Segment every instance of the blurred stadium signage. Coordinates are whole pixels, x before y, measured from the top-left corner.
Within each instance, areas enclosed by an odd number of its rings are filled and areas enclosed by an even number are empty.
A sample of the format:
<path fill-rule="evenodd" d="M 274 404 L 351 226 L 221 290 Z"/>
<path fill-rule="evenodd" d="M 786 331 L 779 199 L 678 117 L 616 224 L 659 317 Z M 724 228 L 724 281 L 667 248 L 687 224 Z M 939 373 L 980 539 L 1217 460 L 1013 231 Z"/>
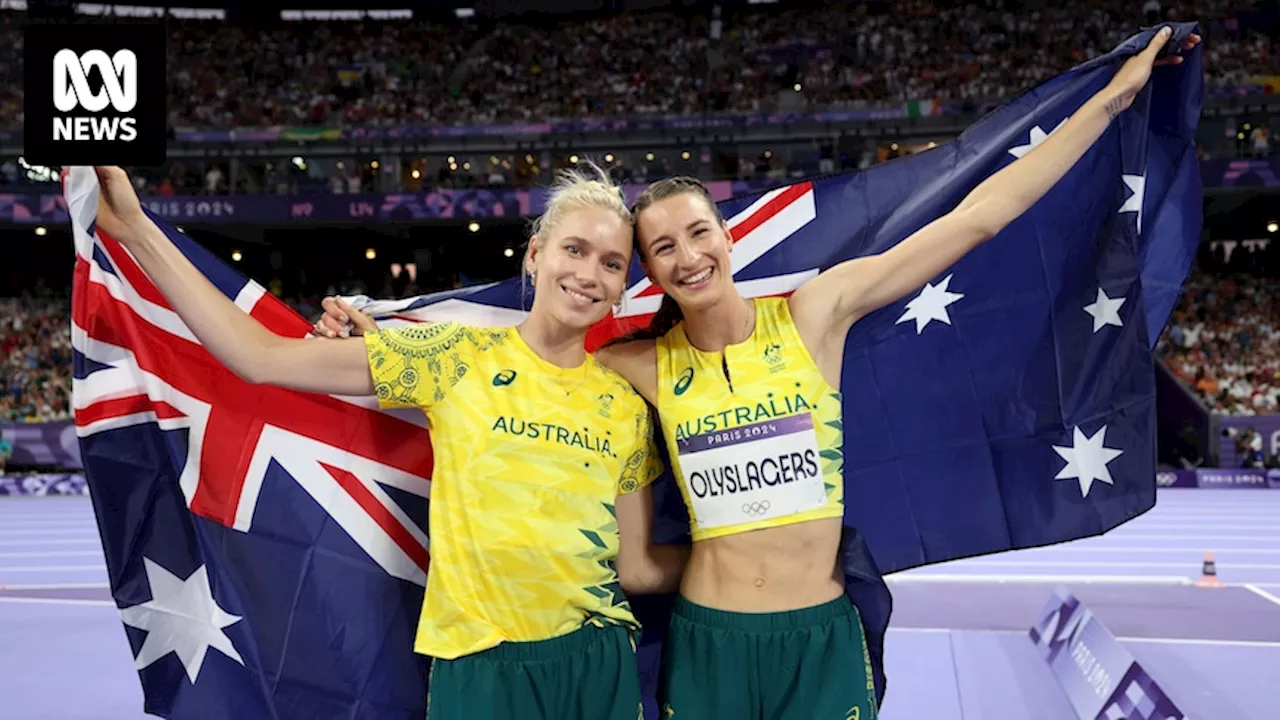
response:
<path fill-rule="evenodd" d="M 1029 633 L 1038 653 L 1046 662 L 1055 680 L 1067 696 L 1078 718 L 1085 720 L 1104 718 L 1122 718 L 1136 720 L 1182 720 L 1185 716 L 1107 627 L 1078 599 L 1064 588 L 1059 588 L 1050 597 Z"/>
<path fill-rule="evenodd" d="M 266 195 L 143 197 L 143 205 L 166 220 L 194 223 L 258 223 L 273 224 L 357 221 L 412 222 L 419 221 L 525 217 L 540 214 L 545 204 L 546 191 L 541 188 L 526 190 L 481 188 L 477 189 L 439 189 L 421 193 L 328 194 L 290 196 Z M 56 224 L 69 222 L 63 197 L 55 192 L 22 194 L 0 194 L 0 223 L 35 224 Z M 708 184 L 716 201 L 767 190 L 785 182 L 773 180 L 713 181 Z M 1204 187 L 1215 188 L 1229 185 L 1224 175 L 1231 170 L 1225 161 L 1206 161 L 1201 165 Z M 1247 178 L 1237 175 L 1233 181 L 1240 186 L 1262 187 L 1261 176 L 1255 173 Z M 628 199 L 633 201 L 643 189 L 644 185 L 630 185 L 625 188 Z M 1280 175 L 1280 155 L 1263 161 L 1242 161 L 1265 163 Z M 1273 181 L 1271 187 L 1280 187 L 1280 182 Z M 34 171 L 37 166 L 28 166 L 28 172 Z"/>

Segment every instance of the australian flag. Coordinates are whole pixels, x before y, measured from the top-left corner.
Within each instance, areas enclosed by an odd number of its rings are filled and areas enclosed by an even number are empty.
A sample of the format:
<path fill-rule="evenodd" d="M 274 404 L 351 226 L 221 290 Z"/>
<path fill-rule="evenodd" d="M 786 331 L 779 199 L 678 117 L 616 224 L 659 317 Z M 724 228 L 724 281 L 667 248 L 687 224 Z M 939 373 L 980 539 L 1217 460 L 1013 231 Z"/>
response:
<path fill-rule="evenodd" d="M 423 718 L 428 664 L 411 647 L 429 556 L 425 521 L 432 460 L 421 414 L 380 411 L 371 399 L 320 396 L 246 385 L 210 357 L 120 245 L 94 228 L 98 183 L 90 169 L 75 168 L 64 181 L 76 239 L 73 323 L 76 421 L 111 580 L 151 713 L 170 718 Z M 846 502 L 844 567 L 871 639 L 878 691 L 884 693 L 882 654 L 891 601 L 882 575 L 925 564 L 1094 536 L 1136 517 L 1155 503 L 1155 392 L 1152 349 L 1171 312 L 1199 242 L 1202 198 L 1194 140 L 1202 98 L 1201 49 L 1196 48 L 1180 67 L 1156 69 L 1151 84 L 1056 187 L 1028 213 L 911 296 L 861 320 L 848 336 L 843 374 Z M 1015 98 L 947 144 L 864 171 L 787 186 L 720 204 L 734 236 L 734 279 L 746 297 L 785 295 L 823 270 L 848 259 L 883 251 L 951 209 L 982 180 L 1030 151 L 1108 82 L 1122 61 L 1146 46 L 1152 30 Z M 524 318 L 520 281 L 515 280 L 399 301 L 358 301 L 381 325 L 440 320 L 512 325 Z M 190 259 L 246 312 L 280 335 L 303 337 L 309 324 L 159 218 L 153 217 Z M 647 320 L 661 296 L 634 267 L 621 312 L 591 331 L 591 347 Z M 648 625 L 641 651 L 650 719 L 666 599 L 637 599 Z M 659 483 L 660 539 L 688 539 L 684 512 L 669 475 Z M 1196 28 L 1177 25 L 1173 46 Z"/>

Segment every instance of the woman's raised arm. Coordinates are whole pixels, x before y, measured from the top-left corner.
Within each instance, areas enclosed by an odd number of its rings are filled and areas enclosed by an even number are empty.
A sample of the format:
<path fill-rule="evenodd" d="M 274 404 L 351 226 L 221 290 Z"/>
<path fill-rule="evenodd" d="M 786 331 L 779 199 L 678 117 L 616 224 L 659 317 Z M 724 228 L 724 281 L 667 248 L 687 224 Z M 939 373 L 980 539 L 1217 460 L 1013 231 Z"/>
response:
<path fill-rule="evenodd" d="M 96 226 L 127 248 L 176 313 L 211 354 L 242 379 L 254 384 L 265 384 L 318 393 L 344 395 L 372 395 L 374 391 L 363 339 L 351 338 L 334 342 L 280 337 L 261 325 L 218 290 L 144 213 L 126 172 L 116 167 L 95 167 L 101 188 Z"/>

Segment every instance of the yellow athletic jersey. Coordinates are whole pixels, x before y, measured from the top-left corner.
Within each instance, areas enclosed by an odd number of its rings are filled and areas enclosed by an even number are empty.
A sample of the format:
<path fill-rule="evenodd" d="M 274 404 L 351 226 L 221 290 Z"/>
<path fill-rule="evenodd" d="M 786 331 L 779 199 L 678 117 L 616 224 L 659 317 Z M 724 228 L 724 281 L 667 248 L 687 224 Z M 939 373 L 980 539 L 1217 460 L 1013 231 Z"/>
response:
<path fill-rule="evenodd" d="M 756 327 L 744 343 L 728 346 L 723 353 L 703 352 L 691 345 L 681 323 L 657 340 L 658 411 L 673 469 L 690 514 L 694 541 L 759 529 L 843 515 L 843 452 L 842 401 L 839 391 L 827 383 L 799 337 L 786 298 L 755 299 Z"/>
<path fill-rule="evenodd" d="M 429 507 L 430 567 L 415 645 L 416 652 L 449 660 L 511 641 L 535 641 L 560 636 L 588 624 L 638 626 L 613 566 L 620 546 L 614 499 L 651 483 L 661 472 L 648 405 L 623 379 L 591 358 L 575 369 L 559 368 L 536 355 L 514 328 L 480 328 L 444 323 L 390 329 L 366 335 L 366 350 L 377 395 L 382 407 L 420 407 L 426 411 L 435 456 Z"/>

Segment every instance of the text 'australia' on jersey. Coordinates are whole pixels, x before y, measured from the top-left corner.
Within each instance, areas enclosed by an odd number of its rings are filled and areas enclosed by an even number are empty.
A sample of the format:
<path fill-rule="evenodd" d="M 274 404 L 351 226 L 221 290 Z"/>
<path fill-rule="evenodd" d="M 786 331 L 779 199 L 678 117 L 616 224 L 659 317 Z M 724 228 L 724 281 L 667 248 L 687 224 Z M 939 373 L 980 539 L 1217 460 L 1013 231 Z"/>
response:
<path fill-rule="evenodd" d="M 722 354 L 702 352 L 690 343 L 681 324 L 657 341 L 659 397 L 657 407 L 673 468 L 691 517 L 694 541 L 757 529 L 843 515 L 843 446 L 842 401 L 839 391 L 827 383 L 801 341 L 784 298 L 756 298 L 756 328 L 745 342 L 726 347 Z"/>
<path fill-rule="evenodd" d="M 432 657 L 453 658 L 486 649 L 504 641 L 531 641 L 560 636 L 587 624 L 636 624 L 613 567 L 619 542 L 614 499 L 651 483 L 661 471 L 648 406 L 629 384 L 590 357 L 579 368 L 556 367 L 533 352 L 514 328 L 475 328 L 452 323 L 400 327 L 365 336 L 376 392 L 383 407 L 421 407 L 427 414 L 435 459 L 429 510 L 431 564 L 415 649 Z"/>

